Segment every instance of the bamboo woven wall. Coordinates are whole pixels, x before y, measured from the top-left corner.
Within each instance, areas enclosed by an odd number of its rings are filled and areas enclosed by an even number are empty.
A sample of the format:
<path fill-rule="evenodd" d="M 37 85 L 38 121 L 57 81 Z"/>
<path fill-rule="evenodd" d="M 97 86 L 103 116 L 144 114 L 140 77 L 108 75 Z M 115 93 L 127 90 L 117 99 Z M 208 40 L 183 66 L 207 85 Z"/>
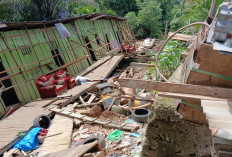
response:
<path fill-rule="evenodd" d="M 75 76 L 87 69 L 93 62 L 90 56 L 83 58 L 89 54 L 89 49 L 84 38 L 87 37 L 95 53 L 95 55 L 98 59 L 105 56 L 110 50 L 110 43 L 116 40 L 121 41 L 126 38 L 130 38 L 132 41 L 131 35 L 127 35 L 133 33 L 127 22 L 123 21 L 100 19 L 94 21 L 77 19 L 65 24 L 65 26 L 71 34 L 71 37 L 61 39 L 55 26 L 36 29 L 30 29 L 16 30 L 4 32 L 0 32 L 0 55 L 1 61 L 8 75 L 9 76 L 0 78 L 0 84 L 4 80 L 10 78 L 13 85 L 2 90 L 6 90 L 13 87 L 20 102 L 25 102 L 34 100 L 40 97 L 39 93 L 35 84 L 36 80 L 42 75 L 52 72 L 58 67 L 53 58 L 51 51 L 58 50 L 60 55 L 64 61 L 65 64 L 73 62 L 82 57 L 82 60 L 76 62 L 66 67 L 71 76 Z M 109 43 L 107 42 L 106 33 L 108 37 Z M 99 40 L 101 44 L 97 43 L 97 39 Z M 124 28 L 128 30 L 126 32 Z"/>

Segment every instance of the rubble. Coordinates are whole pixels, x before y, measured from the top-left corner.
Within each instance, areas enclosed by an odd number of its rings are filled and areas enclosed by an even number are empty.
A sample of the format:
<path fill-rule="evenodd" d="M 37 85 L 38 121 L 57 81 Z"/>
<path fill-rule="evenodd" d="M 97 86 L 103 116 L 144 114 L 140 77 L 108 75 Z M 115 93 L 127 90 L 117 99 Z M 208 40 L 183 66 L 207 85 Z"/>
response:
<path fill-rule="evenodd" d="M 183 117 L 175 112 L 176 103 L 174 99 L 169 100 L 165 99 L 166 100 L 159 100 L 158 104 L 154 109 L 152 114 L 151 119 L 147 127 L 146 136 L 146 140 L 144 143 L 142 152 L 143 156 L 151 156 L 155 157 L 168 156 L 211 156 L 212 141 L 211 137 L 211 133 L 210 129 L 206 126 L 202 126 L 198 124 L 193 123 L 183 119 Z M 167 101 L 171 101 L 168 103 L 167 105 Z M 161 105 L 165 103 L 165 106 Z"/>
<path fill-rule="evenodd" d="M 200 48 L 196 48 L 198 38 L 191 37 L 193 36 L 177 34 L 174 37 L 184 41 L 195 40 L 188 47 L 186 51 L 182 53 L 180 57 L 182 64 L 177 70 L 183 70 L 177 74 L 181 75 L 176 83 L 158 81 L 156 72 L 152 72 L 155 68 L 155 59 L 150 52 L 156 53 L 160 49 L 162 41 L 155 39 L 149 39 L 135 43 L 130 43 L 122 45 L 122 51 L 126 50 L 123 55 L 115 55 L 109 56 L 96 63 L 80 76 L 76 76 L 76 85 L 75 90 L 69 89 L 65 94 L 52 99 L 48 99 L 41 105 L 42 110 L 49 111 L 51 122 L 51 126 L 47 127 L 40 125 L 41 119 L 37 117 L 37 125 L 43 129 L 47 129 L 47 135 L 41 136 L 34 136 L 41 142 L 30 152 L 26 152 L 16 149 L 7 148 L 8 152 L 3 156 L 9 156 L 13 154 L 17 156 L 21 154 L 34 157 L 39 156 L 49 156 L 47 157 L 73 155 L 86 157 L 90 156 L 99 157 L 107 156 L 134 157 L 142 156 L 146 157 L 179 156 L 208 156 L 212 155 L 213 145 L 212 135 L 231 140 L 230 130 L 216 128 L 216 131 L 212 134 L 213 126 L 224 126 L 229 123 L 220 121 L 216 124 L 215 119 L 225 120 L 227 117 L 231 118 L 229 113 L 218 115 L 218 111 L 207 110 L 207 106 L 209 102 L 212 104 L 216 101 L 224 101 L 231 98 L 232 89 L 223 87 L 230 86 L 225 83 L 222 87 L 206 86 L 205 79 L 195 84 L 196 78 L 191 80 L 190 74 L 195 76 L 197 71 L 206 64 L 199 54 L 205 46 L 208 51 L 210 45 L 202 44 Z M 223 83 L 223 81 L 218 81 L 210 75 L 207 79 L 207 85 L 215 84 L 210 81 L 215 79 L 217 83 Z M 224 105 L 224 109 L 230 109 L 231 104 L 229 102 L 215 103 Z M 216 152 L 219 153 L 224 153 L 224 147 Z M 120 61 L 123 62 L 123 66 L 116 67 Z M 36 105 L 32 103 L 24 106 L 26 107 Z M 188 84 L 180 83 L 181 78 Z M 208 117 L 210 126 L 206 125 Z M 227 129 L 231 129 L 231 125 L 227 125 Z M 188 107 L 194 107 L 193 112 Z M 25 132 L 26 137 L 30 129 Z M 198 61 L 203 64 L 194 64 Z M 169 38 L 175 34 L 170 33 Z M 203 121 L 197 121 L 198 117 Z M 185 101 L 186 98 L 190 102 Z M 200 116 L 200 113 L 205 116 Z"/>

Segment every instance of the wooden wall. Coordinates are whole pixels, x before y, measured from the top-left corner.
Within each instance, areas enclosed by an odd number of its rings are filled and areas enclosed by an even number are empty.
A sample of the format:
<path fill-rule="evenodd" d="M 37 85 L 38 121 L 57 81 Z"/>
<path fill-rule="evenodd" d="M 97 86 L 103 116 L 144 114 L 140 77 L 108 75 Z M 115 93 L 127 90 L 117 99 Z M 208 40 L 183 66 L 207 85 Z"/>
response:
<path fill-rule="evenodd" d="M 232 69 L 231 67 L 232 55 L 228 55 L 220 54 L 220 52 L 215 50 L 213 50 L 213 46 L 208 44 L 202 43 L 200 45 L 196 47 L 196 50 L 189 54 L 186 60 L 185 64 L 187 64 L 185 69 L 182 70 L 185 71 L 185 78 L 184 83 L 198 85 L 212 86 L 221 87 L 231 88 L 232 86 Z M 201 102 L 200 100 L 192 99 L 183 99 L 181 104 L 179 105 L 178 110 L 179 112 L 183 114 L 184 118 L 188 120 L 203 124 L 207 124 L 206 116 L 205 115 L 201 107 Z"/>
<path fill-rule="evenodd" d="M 0 32 L 1 37 L 0 40 L 0 57 L 4 67 L 13 85 L 12 87 L 15 91 L 20 102 L 24 102 L 33 100 L 39 98 L 40 96 L 35 83 L 39 76 L 50 72 L 58 67 L 54 60 L 51 52 L 57 49 L 65 64 L 69 63 L 83 56 L 89 55 L 89 50 L 86 46 L 86 42 L 83 38 L 87 36 L 89 40 L 93 50 L 96 50 L 95 54 L 98 59 L 105 56 L 103 55 L 111 50 L 110 49 L 109 44 L 104 46 L 102 45 L 107 44 L 106 34 L 107 34 L 109 42 L 116 40 L 121 41 L 124 39 L 121 27 L 123 26 L 129 29 L 129 30 L 132 35 L 131 29 L 126 21 L 108 20 L 101 19 L 93 21 L 78 19 L 68 23 L 64 24 L 67 29 L 71 33 L 71 37 L 61 39 L 55 26 L 46 27 L 35 29 L 14 30 L 5 32 Z M 76 76 L 90 66 L 93 62 L 91 56 L 66 68 L 71 76 Z M 101 44 L 97 43 L 97 37 L 101 36 Z M 0 78 L 0 80 L 6 78 Z"/>

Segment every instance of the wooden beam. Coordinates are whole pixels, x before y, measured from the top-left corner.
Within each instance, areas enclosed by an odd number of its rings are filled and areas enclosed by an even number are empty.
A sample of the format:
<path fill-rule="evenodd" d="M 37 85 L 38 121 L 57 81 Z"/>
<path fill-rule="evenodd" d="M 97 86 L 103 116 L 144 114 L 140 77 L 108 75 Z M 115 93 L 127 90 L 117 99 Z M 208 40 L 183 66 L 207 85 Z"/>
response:
<path fill-rule="evenodd" d="M 58 68 L 47 73 L 47 74 L 51 74 L 64 69 L 69 66 L 81 61 L 89 57 L 90 57 L 90 55 L 86 55 L 86 56 L 81 57 L 74 60 L 62 66 L 58 67 Z"/>
<path fill-rule="evenodd" d="M 130 66 L 142 67 L 147 68 L 155 67 L 155 65 L 153 64 L 139 63 L 132 62 L 131 64 L 130 62 Z"/>
<path fill-rule="evenodd" d="M 178 40 L 186 42 L 192 38 L 194 36 L 183 34 L 178 33 L 171 38 L 177 40 Z M 172 36 L 174 33 L 173 32 L 169 32 L 168 35 L 168 37 Z"/>
<path fill-rule="evenodd" d="M 91 56 L 88 55 L 86 56 L 84 56 L 77 59 L 73 61 L 58 68 L 47 73 L 45 74 L 48 75 L 54 73 L 60 70 L 62 70 L 67 67 L 76 63 L 82 61 L 82 60 L 87 58 Z M 38 78 L 41 76 L 37 76 L 32 78 L 31 78 L 27 80 L 21 82 L 8 87 L 2 90 L 2 92 L 10 89 L 16 86 L 18 86 L 22 85 L 27 82 Z"/>
<path fill-rule="evenodd" d="M 232 97 L 231 99 L 223 98 L 217 98 L 209 96 L 198 95 L 188 94 L 179 93 L 163 92 L 159 92 L 158 95 L 162 97 L 165 97 L 179 99 L 184 99 L 199 100 L 208 100 L 221 101 L 225 101 L 232 100 Z"/>
<path fill-rule="evenodd" d="M 228 88 L 224 88 L 207 86 L 198 85 L 186 84 L 180 84 L 163 82 L 151 81 L 142 80 L 132 79 L 114 79 L 115 81 L 119 81 L 119 82 L 121 86 L 129 88 L 142 89 L 154 90 L 162 92 L 181 93 L 186 94 L 199 95 L 213 97 L 217 98 L 221 98 L 232 99 L 232 89 Z"/>
<path fill-rule="evenodd" d="M 107 15 L 101 15 L 96 17 L 95 17 L 91 19 L 90 20 L 90 21 L 94 21 L 103 17 Z"/>
<path fill-rule="evenodd" d="M 19 72 L 11 75 L 10 75 L 0 78 L 0 81 L 2 81 L 16 76 L 22 74 Z M 23 71 L 21 72 L 24 73 L 37 69 L 41 67 L 39 66 L 33 68 Z M 46 66 L 53 63 L 54 62 L 50 62 L 48 63 L 40 65 L 42 66 Z"/>
<path fill-rule="evenodd" d="M 214 17 L 215 11 L 217 4 L 217 0 L 212 0 L 212 1 L 210 9 L 208 16 L 212 18 Z"/>

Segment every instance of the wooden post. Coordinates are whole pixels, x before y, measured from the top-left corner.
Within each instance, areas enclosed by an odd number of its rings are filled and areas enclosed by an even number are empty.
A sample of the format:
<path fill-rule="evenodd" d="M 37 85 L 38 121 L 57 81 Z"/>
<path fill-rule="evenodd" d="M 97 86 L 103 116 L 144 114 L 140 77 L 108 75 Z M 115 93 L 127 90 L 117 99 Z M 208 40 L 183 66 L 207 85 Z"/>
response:
<path fill-rule="evenodd" d="M 166 19 L 165 24 L 165 28 L 164 39 L 166 40 L 167 39 L 168 29 L 168 21 Z"/>
<path fill-rule="evenodd" d="M 180 14 L 181 16 L 185 3 L 186 0 L 183 0 L 181 8 Z"/>
<path fill-rule="evenodd" d="M 210 9 L 208 16 L 212 18 L 214 17 L 215 10 L 217 5 L 217 0 L 212 0 L 211 6 Z"/>

